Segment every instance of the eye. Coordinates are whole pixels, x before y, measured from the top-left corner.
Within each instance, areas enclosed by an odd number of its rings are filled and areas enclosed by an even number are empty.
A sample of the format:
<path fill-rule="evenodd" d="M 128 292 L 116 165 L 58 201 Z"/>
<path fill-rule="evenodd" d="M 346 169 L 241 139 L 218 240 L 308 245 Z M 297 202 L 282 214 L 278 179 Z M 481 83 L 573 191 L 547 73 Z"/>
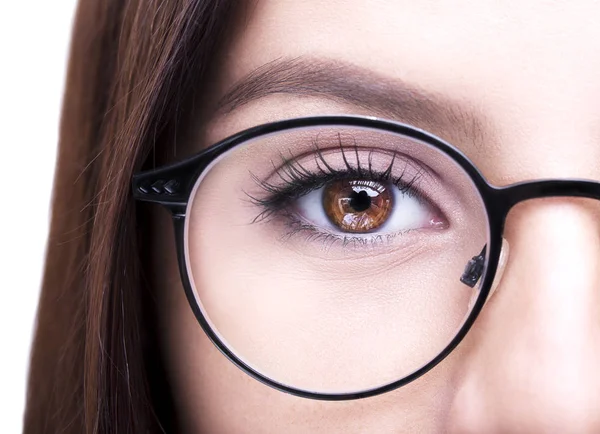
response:
<path fill-rule="evenodd" d="M 299 217 L 319 229 L 335 233 L 350 233 L 356 235 L 374 233 L 394 233 L 423 228 L 438 228 L 444 225 L 444 220 L 438 216 L 434 209 L 409 188 L 402 189 L 393 184 L 373 181 L 356 179 L 357 180 L 334 180 L 315 190 L 297 199 L 294 207 Z"/>

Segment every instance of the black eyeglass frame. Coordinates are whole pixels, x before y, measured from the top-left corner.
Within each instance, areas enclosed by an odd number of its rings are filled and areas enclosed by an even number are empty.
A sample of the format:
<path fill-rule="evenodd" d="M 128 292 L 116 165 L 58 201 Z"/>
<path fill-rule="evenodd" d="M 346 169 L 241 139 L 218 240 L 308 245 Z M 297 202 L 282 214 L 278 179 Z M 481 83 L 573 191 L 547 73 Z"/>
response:
<path fill-rule="evenodd" d="M 490 185 L 471 161 L 457 148 L 432 134 L 409 125 L 373 117 L 353 116 L 314 116 L 279 121 L 261 125 L 242 131 L 221 141 L 183 161 L 160 168 L 135 174 L 132 180 L 133 196 L 136 200 L 161 204 L 171 211 L 174 223 L 179 270 L 187 299 L 194 314 L 204 331 L 217 348 L 232 362 L 253 378 L 275 389 L 301 397 L 329 401 L 361 399 L 381 394 L 398 388 L 424 375 L 449 355 L 464 338 L 484 306 L 497 272 L 502 246 L 502 238 L 506 217 L 511 208 L 520 202 L 531 199 L 553 197 L 575 197 L 600 199 L 600 182 L 580 179 L 549 179 L 524 182 L 503 187 Z M 263 375 L 242 361 L 226 346 L 212 329 L 197 303 L 187 270 L 185 247 L 185 223 L 187 206 L 192 192 L 198 179 L 215 160 L 231 149 L 262 136 L 294 129 L 321 126 L 342 126 L 366 128 L 402 135 L 425 143 L 436 148 L 448 156 L 464 170 L 478 190 L 488 216 L 489 241 L 484 250 L 487 262 L 479 290 L 479 294 L 471 312 L 454 338 L 434 359 L 408 376 L 386 385 L 354 393 L 325 394 L 298 389 L 282 384 Z"/>

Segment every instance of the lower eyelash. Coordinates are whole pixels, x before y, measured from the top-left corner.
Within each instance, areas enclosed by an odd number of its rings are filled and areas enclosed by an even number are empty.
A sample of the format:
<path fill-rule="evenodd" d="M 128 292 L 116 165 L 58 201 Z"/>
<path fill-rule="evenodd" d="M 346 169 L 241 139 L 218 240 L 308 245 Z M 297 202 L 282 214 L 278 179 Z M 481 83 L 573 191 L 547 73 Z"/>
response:
<path fill-rule="evenodd" d="M 338 243 L 341 243 L 343 247 L 356 247 L 360 246 L 361 248 L 377 246 L 390 243 L 398 236 L 410 232 L 410 230 L 395 233 L 385 234 L 365 234 L 365 236 L 353 236 L 341 235 L 323 231 L 311 224 L 304 222 L 288 211 L 284 211 L 283 215 L 285 218 L 286 233 L 282 235 L 281 240 L 285 242 L 291 238 L 302 235 L 307 242 L 320 241 L 329 248 Z M 269 222 L 277 215 L 273 213 L 262 222 Z"/>

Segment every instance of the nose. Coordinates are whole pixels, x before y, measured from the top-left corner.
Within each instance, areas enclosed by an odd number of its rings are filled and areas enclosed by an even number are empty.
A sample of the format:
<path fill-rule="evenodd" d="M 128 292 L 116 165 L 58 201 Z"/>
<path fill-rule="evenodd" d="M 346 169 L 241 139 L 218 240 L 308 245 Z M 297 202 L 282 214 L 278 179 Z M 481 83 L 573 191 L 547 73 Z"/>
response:
<path fill-rule="evenodd" d="M 577 433 L 600 432 L 600 226 L 599 203 L 590 200 L 556 198 L 528 201 L 511 210 L 504 234 L 510 244 L 510 256 L 499 285 L 461 347 L 462 362 L 455 378 L 456 389 L 448 418 L 449 432 L 493 433 L 498 432 L 525 433 L 554 432 Z"/>

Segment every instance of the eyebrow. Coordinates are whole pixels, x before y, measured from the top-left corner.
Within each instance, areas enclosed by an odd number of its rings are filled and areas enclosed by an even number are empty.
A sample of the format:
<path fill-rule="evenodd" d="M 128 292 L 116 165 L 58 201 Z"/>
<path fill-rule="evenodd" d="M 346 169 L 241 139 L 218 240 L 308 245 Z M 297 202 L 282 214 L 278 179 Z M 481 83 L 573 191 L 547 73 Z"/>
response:
<path fill-rule="evenodd" d="M 474 142 L 479 145 L 492 139 L 490 124 L 474 104 L 453 100 L 443 95 L 425 90 L 413 84 L 407 83 L 343 61 L 302 57 L 289 59 L 276 59 L 259 67 L 237 82 L 220 100 L 217 106 L 218 113 L 227 114 L 248 103 L 275 94 L 286 94 L 315 97 L 351 105 L 365 110 L 374 116 L 386 117 L 424 129 L 447 139 Z"/>

